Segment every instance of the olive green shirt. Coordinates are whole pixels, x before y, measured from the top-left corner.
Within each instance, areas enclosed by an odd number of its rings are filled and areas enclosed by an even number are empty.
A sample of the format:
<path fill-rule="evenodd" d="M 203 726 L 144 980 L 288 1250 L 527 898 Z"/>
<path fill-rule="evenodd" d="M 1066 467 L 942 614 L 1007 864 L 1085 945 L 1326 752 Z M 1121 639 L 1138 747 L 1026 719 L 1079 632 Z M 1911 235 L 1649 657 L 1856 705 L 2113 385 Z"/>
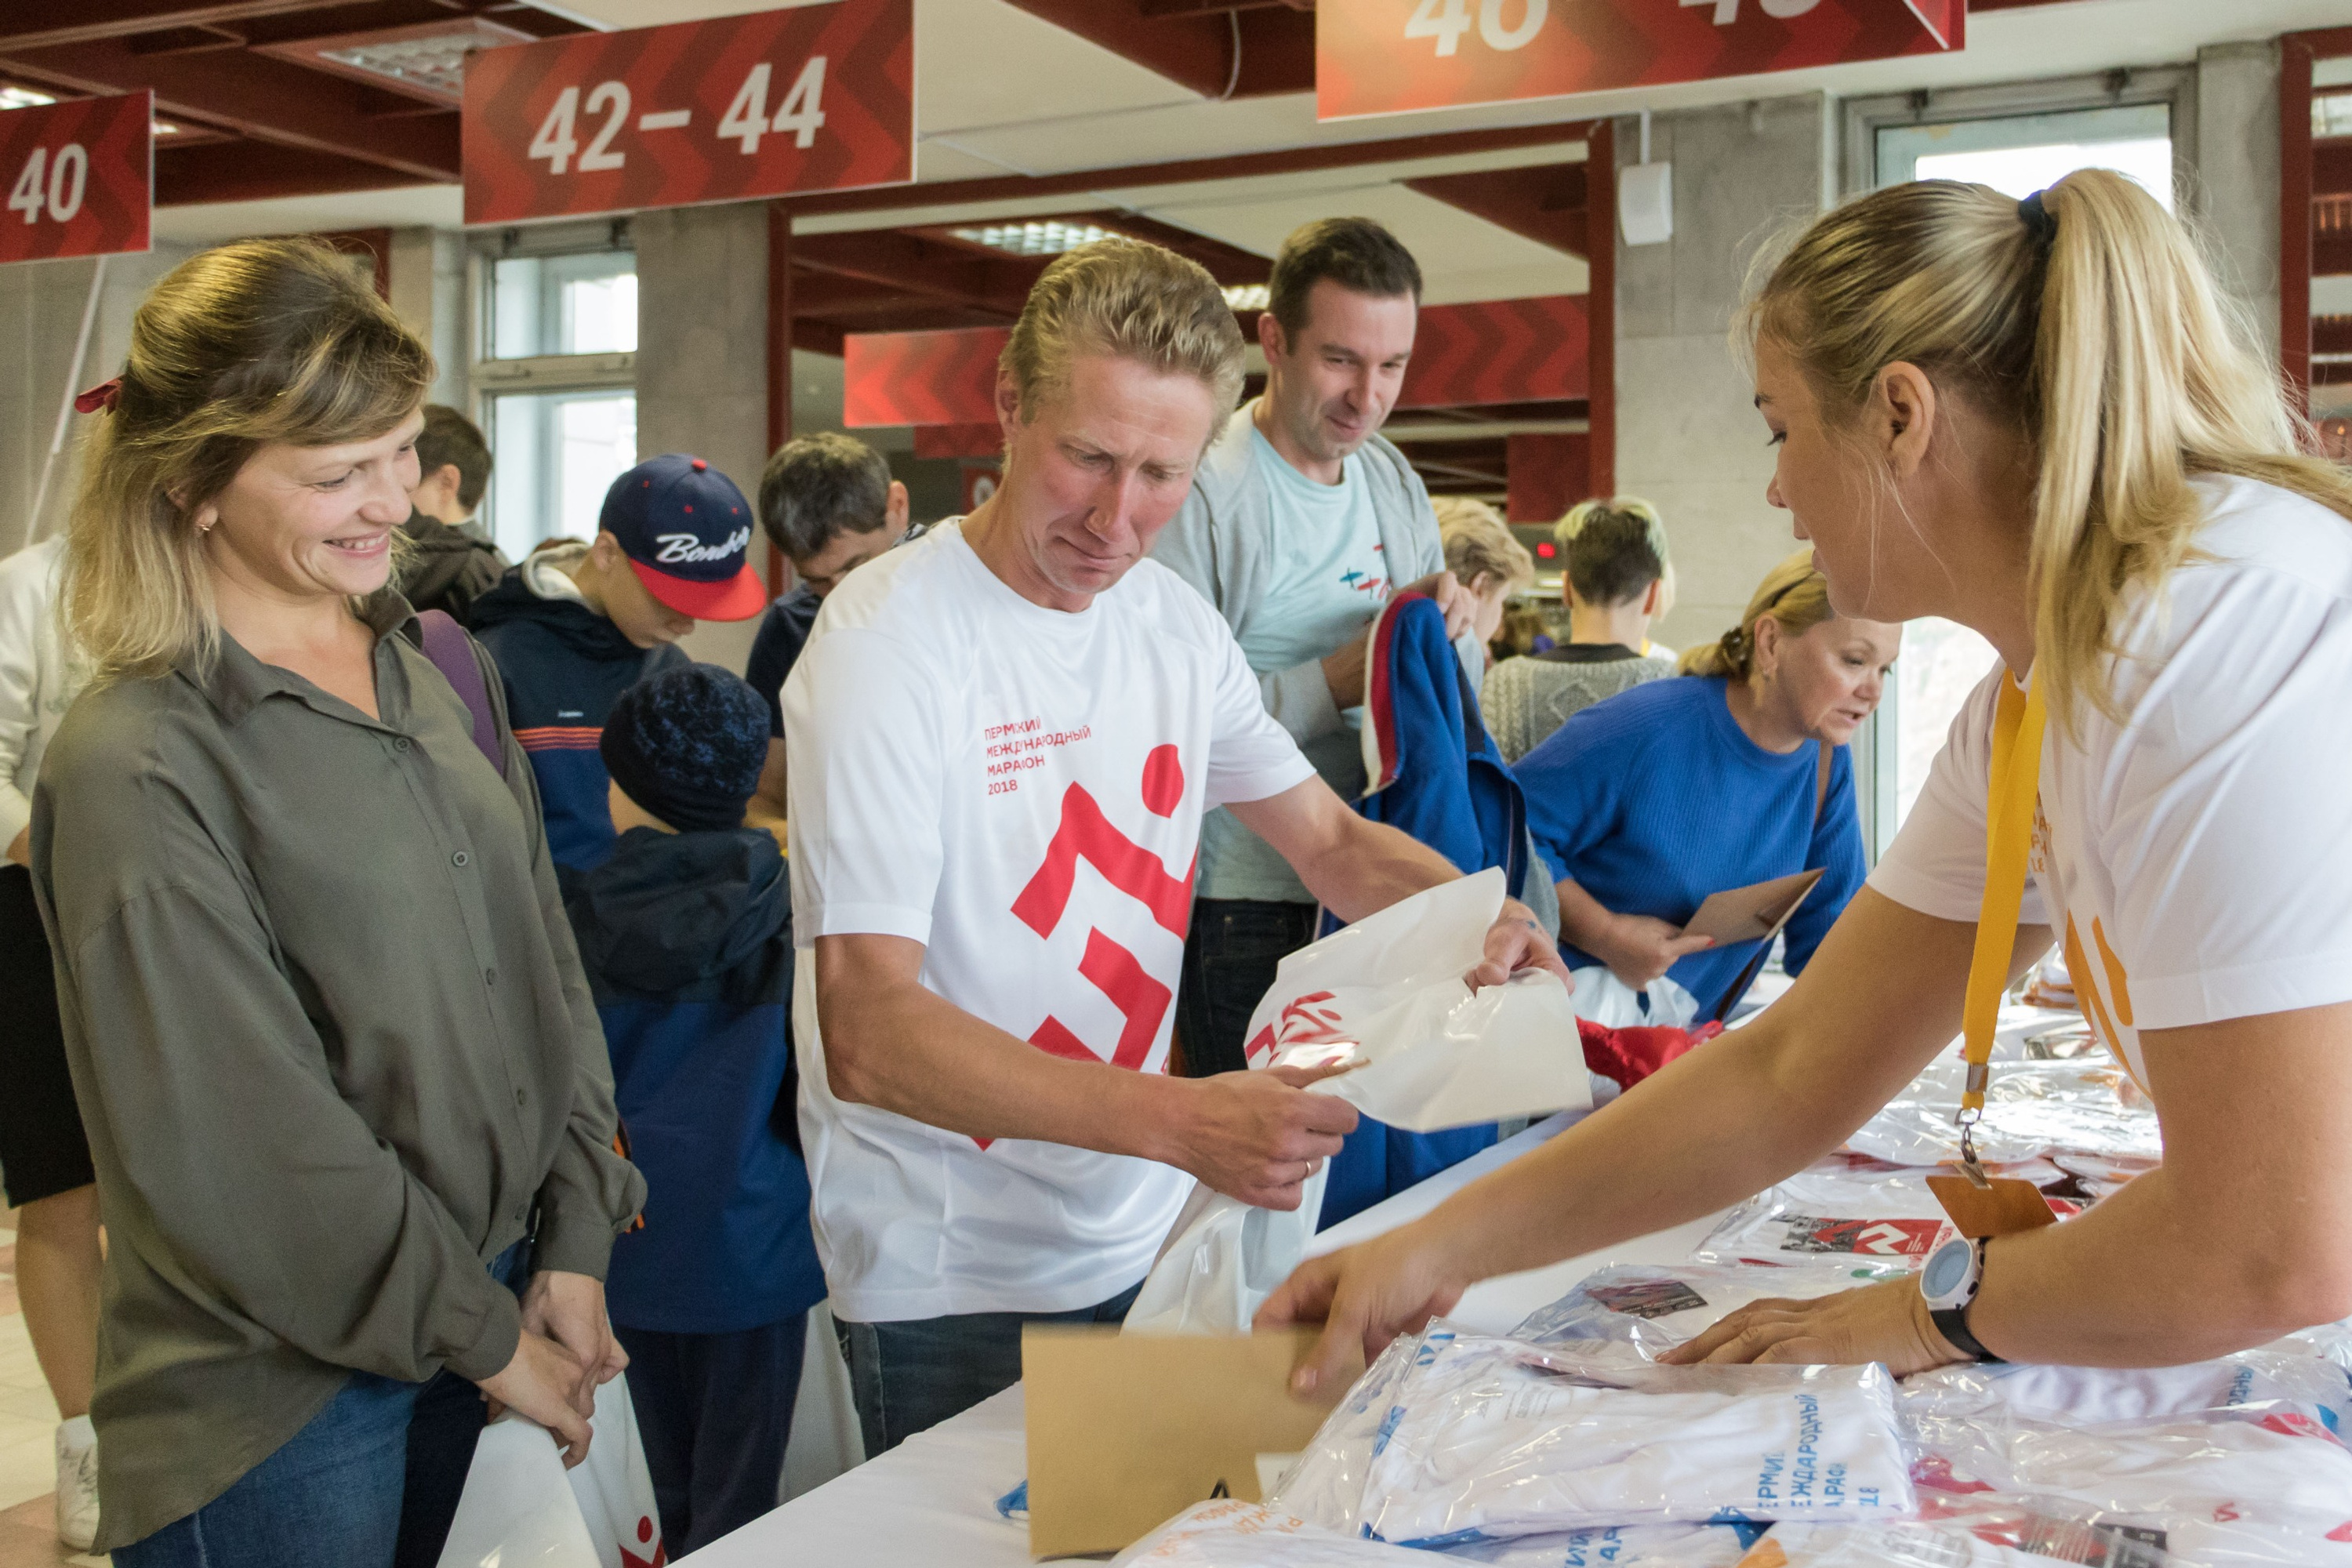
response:
<path fill-rule="evenodd" d="M 520 1339 L 518 1301 L 484 1267 L 540 1220 L 533 1267 L 603 1277 L 614 1237 L 643 1203 L 643 1179 L 614 1149 L 616 1121 L 606 1047 L 551 871 L 532 772 L 507 726 L 499 677 L 480 650 L 506 759 L 503 780 L 472 742 L 468 710 L 415 645 L 408 605 L 388 591 L 368 602 L 380 721 L 224 637 L 215 666 L 96 688 L 76 703 L 49 746 L 36 795 L 32 867 L 54 944 L 68 1060 L 90 1142 L 109 1237 L 96 1397 L 102 1551 L 138 1540 L 205 1505 L 296 1434 L 356 1370 L 415 1382 L 444 1367 L 478 1381 L 505 1367 Z"/>

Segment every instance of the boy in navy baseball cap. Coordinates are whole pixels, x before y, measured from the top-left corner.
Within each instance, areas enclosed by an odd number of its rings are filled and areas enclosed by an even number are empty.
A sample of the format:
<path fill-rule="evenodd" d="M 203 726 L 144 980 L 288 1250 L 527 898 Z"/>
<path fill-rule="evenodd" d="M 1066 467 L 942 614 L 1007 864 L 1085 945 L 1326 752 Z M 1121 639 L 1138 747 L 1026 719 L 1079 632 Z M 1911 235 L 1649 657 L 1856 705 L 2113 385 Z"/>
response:
<path fill-rule="evenodd" d="M 688 662 L 675 644 L 702 620 L 748 620 L 766 608 L 766 588 L 748 558 L 756 523 L 752 506 L 730 479 L 700 458 L 670 453 L 639 464 L 615 479 L 606 493 L 593 542 L 560 541 L 542 545 L 473 605 L 473 630 L 493 656 L 503 677 L 509 722 L 532 764 L 541 790 L 551 854 L 560 867 L 582 870 L 602 863 L 612 852 L 615 836 L 607 804 L 608 774 L 598 751 L 599 736 L 616 698 L 638 679 Z"/>

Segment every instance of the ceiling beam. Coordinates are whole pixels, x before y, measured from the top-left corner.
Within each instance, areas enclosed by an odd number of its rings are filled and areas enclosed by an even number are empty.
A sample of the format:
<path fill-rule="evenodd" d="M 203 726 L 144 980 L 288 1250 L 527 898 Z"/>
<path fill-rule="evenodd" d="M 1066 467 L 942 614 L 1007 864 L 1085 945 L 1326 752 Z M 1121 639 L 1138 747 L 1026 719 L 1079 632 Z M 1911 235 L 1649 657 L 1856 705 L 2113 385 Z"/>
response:
<path fill-rule="evenodd" d="M 1276 174 L 1572 142 L 1588 134 L 1589 121 L 1569 121 L 1279 150 L 1271 152 L 1097 169 L 1047 175 L 1006 175 L 822 194 L 787 199 L 793 215 L 808 216 L 1024 199 Z"/>
<path fill-rule="evenodd" d="M 179 27 L 210 26 L 315 8 L 315 0 L 80 0 L 72 5 L 10 7 L 16 15 L 0 19 L 0 52 L 71 45 Z"/>
<path fill-rule="evenodd" d="M 1584 166 L 1580 161 L 1468 174 L 1409 179 L 1402 182 L 1407 187 L 1492 223 L 1513 233 L 1568 254 L 1581 257 L 1587 251 L 1589 225 Z"/>
<path fill-rule="evenodd" d="M 457 112 L 386 118 L 366 112 L 369 89 L 257 54 L 142 57 L 119 38 L 58 47 L 0 52 L 0 72 L 75 93 L 98 95 L 152 89 L 158 112 L 230 129 L 253 139 L 328 153 L 392 169 L 418 181 L 455 181 L 460 171 Z"/>
<path fill-rule="evenodd" d="M 1245 9 L 1231 5 L 1220 8 L 1224 14 L 1147 15 L 1141 0 L 1010 0 L 1015 5 L 1207 98 L 1246 97 L 1310 90 L 1314 81 L 1313 16 L 1286 5 Z M 1237 29 L 1240 58 L 1234 58 Z"/>
<path fill-rule="evenodd" d="M 158 142 L 154 162 L 155 205 L 160 208 L 222 202 L 291 197 L 404 186 L 425 183 L 394 169 L 304 148 L 277 146 L 258 149 L 251 142 L 222 141 L 184 146 Z"/>
<path fill-rule="evenodd" d="M 1049 258 L 1031 259 L 1000 256 L 908 233 L 887 230 L 794 236 L 793 257 L 796 266 L 895 288 L 906 293 L 955 304 L 974 306 L 1009 318 L 1016 313 Z"/>

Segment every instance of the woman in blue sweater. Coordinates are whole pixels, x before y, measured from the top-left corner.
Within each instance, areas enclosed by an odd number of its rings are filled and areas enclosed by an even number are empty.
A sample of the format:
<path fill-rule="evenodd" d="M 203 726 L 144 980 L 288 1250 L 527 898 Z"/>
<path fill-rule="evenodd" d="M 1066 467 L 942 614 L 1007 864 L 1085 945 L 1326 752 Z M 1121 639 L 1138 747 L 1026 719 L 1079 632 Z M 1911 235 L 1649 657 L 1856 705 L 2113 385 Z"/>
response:
<path fill-rule="evenodd" d="M 1877 704 L 1900 642 L 1900 626 L 1835 616 L 1809 548 L 1782 560 L 1765 578 L 1734 630 L 1683 657 L 1679 679 L 1646 683 L 1580 711 L 1517 764 L 1535 842 L 1559 883 L 1562 952 L 1571 970 L 1600 966 L 1637 992 L 1665 977 L 1696 1004 L 1663 986 L 1649 990 L 1649 1011 L 1659 1022 L 1678 1023 L 1727 1011 L 1758 952 L 1754 942 L 1717 946 L 1682 930 L 1708 894 L 1818 868 L 1826 873 L 1787 927 L 1786 968 L 1800 973 L 1866 874 L 1847 742 Z M 1579 1008 L 1590 1006 L 1595 986 L 1586 982 Z"/>

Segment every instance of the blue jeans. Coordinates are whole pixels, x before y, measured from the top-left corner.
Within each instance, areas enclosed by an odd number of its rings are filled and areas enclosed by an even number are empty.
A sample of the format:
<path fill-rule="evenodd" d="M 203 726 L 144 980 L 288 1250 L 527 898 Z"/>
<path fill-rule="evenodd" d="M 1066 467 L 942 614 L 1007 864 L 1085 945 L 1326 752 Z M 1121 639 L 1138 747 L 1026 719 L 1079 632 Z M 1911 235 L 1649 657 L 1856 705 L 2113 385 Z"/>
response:
<path fill-rule="evenodd" d="M 111 1554 L 117 1568 L 389 1568 L 399 1551 L 415 1562 L 435 1563 L 455 1510 L 456 1494 L 450 1492 L 436 1529 L 403 1517 L 416 1500 L 410 1499 L 409 1475 L 415 1459 L 442 1479 L 454 1468 L 459 1489 L 482 1425 L 481 1403 L 469 1384 L 461 1394 L 444 1385 L 458 1380 L 446 1371 L 421 1384 L 358 1371 L 294 1436 L 198 1510 Z M 471 1398 L 472 1423 L 444 1423 L 431 1454 L 412 1454 L 411 1424 L 426 1408 L 458 1409 L 461 1398 Z M 496 1278 L 518 1289 L 527 1276 L 529 1242 L 519 1242 L 488 1266 Z M 446 1484 L 418 1488 L 434 1498 L 434 1512 Z M 462 1441 L 462 1454 L 437 1451 Z"/>
<path fill-rule="evenodd" d="M 876 1458 L 914 1435 L 941 1423 L 1021 1381 L 1021 1331 L 1025 1323 L 1120 1323 L 1140 1290 L 1141 1281 L 1097 1306 L 1054 1313 L 980 1313 L 871 1324 L 836 1321 L 836 1335 L 848 1365 L 867 1459 Z"/>
<path fill-rule="evenodd" d="M 1280 959 L 1315 941 L 1319 910 L 1316 905 L 1250 900 L 1202 899 L 1195 901 L 1181 960 L 1176 1026 L 1182 1052 L 1184 1077 L 1200 1078 L 1246 1068 L 1244 1036 L 1249 1018 L 1274 982 Z"/>

